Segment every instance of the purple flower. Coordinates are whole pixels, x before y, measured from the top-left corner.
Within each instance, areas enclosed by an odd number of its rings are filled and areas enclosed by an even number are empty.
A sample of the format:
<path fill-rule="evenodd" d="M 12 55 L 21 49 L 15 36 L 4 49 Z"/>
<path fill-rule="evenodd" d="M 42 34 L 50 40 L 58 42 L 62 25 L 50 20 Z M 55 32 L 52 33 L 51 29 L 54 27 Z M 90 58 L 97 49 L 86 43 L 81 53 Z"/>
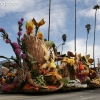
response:
<path fill-rule="evenodd" d="M 14 42 L 12 44 L 14 48 L 15 49 L 19 49 L 20 47 L 18 43 Z"/>
<path fill-rule="evenodd" d="M 25 18 L 21 18 L 21 21 L 25 20 L 23 19 Z"/>
<path fill-rule="evenodd" d="M 6 39 L 6 43 L 10 43 L 10 39 Z"/>
<path fill-rule="evenodd" d="M 14 51 L 16 55 L 18 55 L 22 52 L 21 51 L 20 49 L 15 49 L 15 51 Z"/>
<path fill-rule="evenodd" d="M 22 32 L 20 30 L 18 33 L 18 36 L 21 36 L 22 34 Z"/>
<path fill-rule="evenodd" d="M 21 23 L 22 25 L 22 21 L 18 21 L 19 26 Z"/>
<path fill-rule="evenodd" d="M 21 28 L 18 30 L 22 31 L 24 29 Z"/>
<path fill-rule="evenodd" d="M 26 54 L 21 54 L 21 58 L 24 59 L 26 58 Z"/>

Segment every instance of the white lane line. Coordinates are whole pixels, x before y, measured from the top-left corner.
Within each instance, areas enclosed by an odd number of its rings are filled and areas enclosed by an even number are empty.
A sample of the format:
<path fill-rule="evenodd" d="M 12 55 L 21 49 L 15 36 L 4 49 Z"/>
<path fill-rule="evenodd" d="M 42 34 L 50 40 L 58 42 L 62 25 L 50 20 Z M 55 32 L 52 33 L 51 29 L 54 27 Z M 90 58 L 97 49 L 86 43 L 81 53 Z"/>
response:
<path fill-rule="evenodd" d="M 88 97 L 84 98 L 81 98 L 81 100 L 86 100 L 87 99 L 88 100 L 92 98 L 93 97 Z"/>

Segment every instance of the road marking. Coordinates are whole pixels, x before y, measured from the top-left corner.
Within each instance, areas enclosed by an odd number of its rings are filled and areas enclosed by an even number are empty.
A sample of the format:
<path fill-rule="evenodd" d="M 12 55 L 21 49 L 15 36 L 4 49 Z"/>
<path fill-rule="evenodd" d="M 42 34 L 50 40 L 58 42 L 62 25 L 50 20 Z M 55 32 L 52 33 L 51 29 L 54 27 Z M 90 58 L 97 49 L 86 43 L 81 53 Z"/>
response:
<path fill-rule="evenodd" d="M 81 100 L 91 99 L 93 97 L 87 97 L 85 98 L 81 98 Z"/>

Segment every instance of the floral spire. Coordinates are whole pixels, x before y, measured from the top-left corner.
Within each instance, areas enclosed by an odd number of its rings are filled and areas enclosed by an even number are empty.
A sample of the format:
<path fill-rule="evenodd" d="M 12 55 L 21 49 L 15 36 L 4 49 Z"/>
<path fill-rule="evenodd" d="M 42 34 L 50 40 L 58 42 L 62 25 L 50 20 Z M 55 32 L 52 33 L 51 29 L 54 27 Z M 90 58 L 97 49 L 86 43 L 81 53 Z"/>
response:
<path fill-rule="evenodd" d="M 6 43 L 9 43 L 13 49 L 13 50 L 16 56 L 16 58 L 11 57 L 10 59 L 14 60 L 18 64 L 19 67 L 22 67 L 22 65 L 21 65 L 21 57 L 20 57 L 20 54 L 21 54 L 21 40 L 20 40 L 20 37 L 22 35 L 22 32 L 21 32 L 23 29 L 22 29 L 23 21 L 24 19 L 22 17 L 20 21 L 18 21 L 18 29 L 19 29 L 18 36 L 20 36 L 17 38 L 17 42 L 13 42 L 10 39 L 7 33 L 3 28 L 0 28 L 0 31 L 2 33 L 2 36 L 1 37 L 3 37 L 3 39 L 5 40 Z M 5 58 L 4 55 L 3 58 Z M 17 42 L 18 42 L 18 43 Z"/>

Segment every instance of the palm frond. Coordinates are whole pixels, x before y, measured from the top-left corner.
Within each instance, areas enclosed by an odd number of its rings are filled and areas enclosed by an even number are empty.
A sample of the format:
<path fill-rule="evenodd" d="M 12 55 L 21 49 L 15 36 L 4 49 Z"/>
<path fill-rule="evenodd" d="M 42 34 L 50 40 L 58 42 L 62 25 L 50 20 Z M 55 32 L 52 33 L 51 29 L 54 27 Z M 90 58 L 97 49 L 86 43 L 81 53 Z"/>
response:
<path fill-rule="evenodd" d="M 66 42 L 66 38 L 67 38 L 66 34 L 63 34 L 62 36 L 63 42 Z"/>

